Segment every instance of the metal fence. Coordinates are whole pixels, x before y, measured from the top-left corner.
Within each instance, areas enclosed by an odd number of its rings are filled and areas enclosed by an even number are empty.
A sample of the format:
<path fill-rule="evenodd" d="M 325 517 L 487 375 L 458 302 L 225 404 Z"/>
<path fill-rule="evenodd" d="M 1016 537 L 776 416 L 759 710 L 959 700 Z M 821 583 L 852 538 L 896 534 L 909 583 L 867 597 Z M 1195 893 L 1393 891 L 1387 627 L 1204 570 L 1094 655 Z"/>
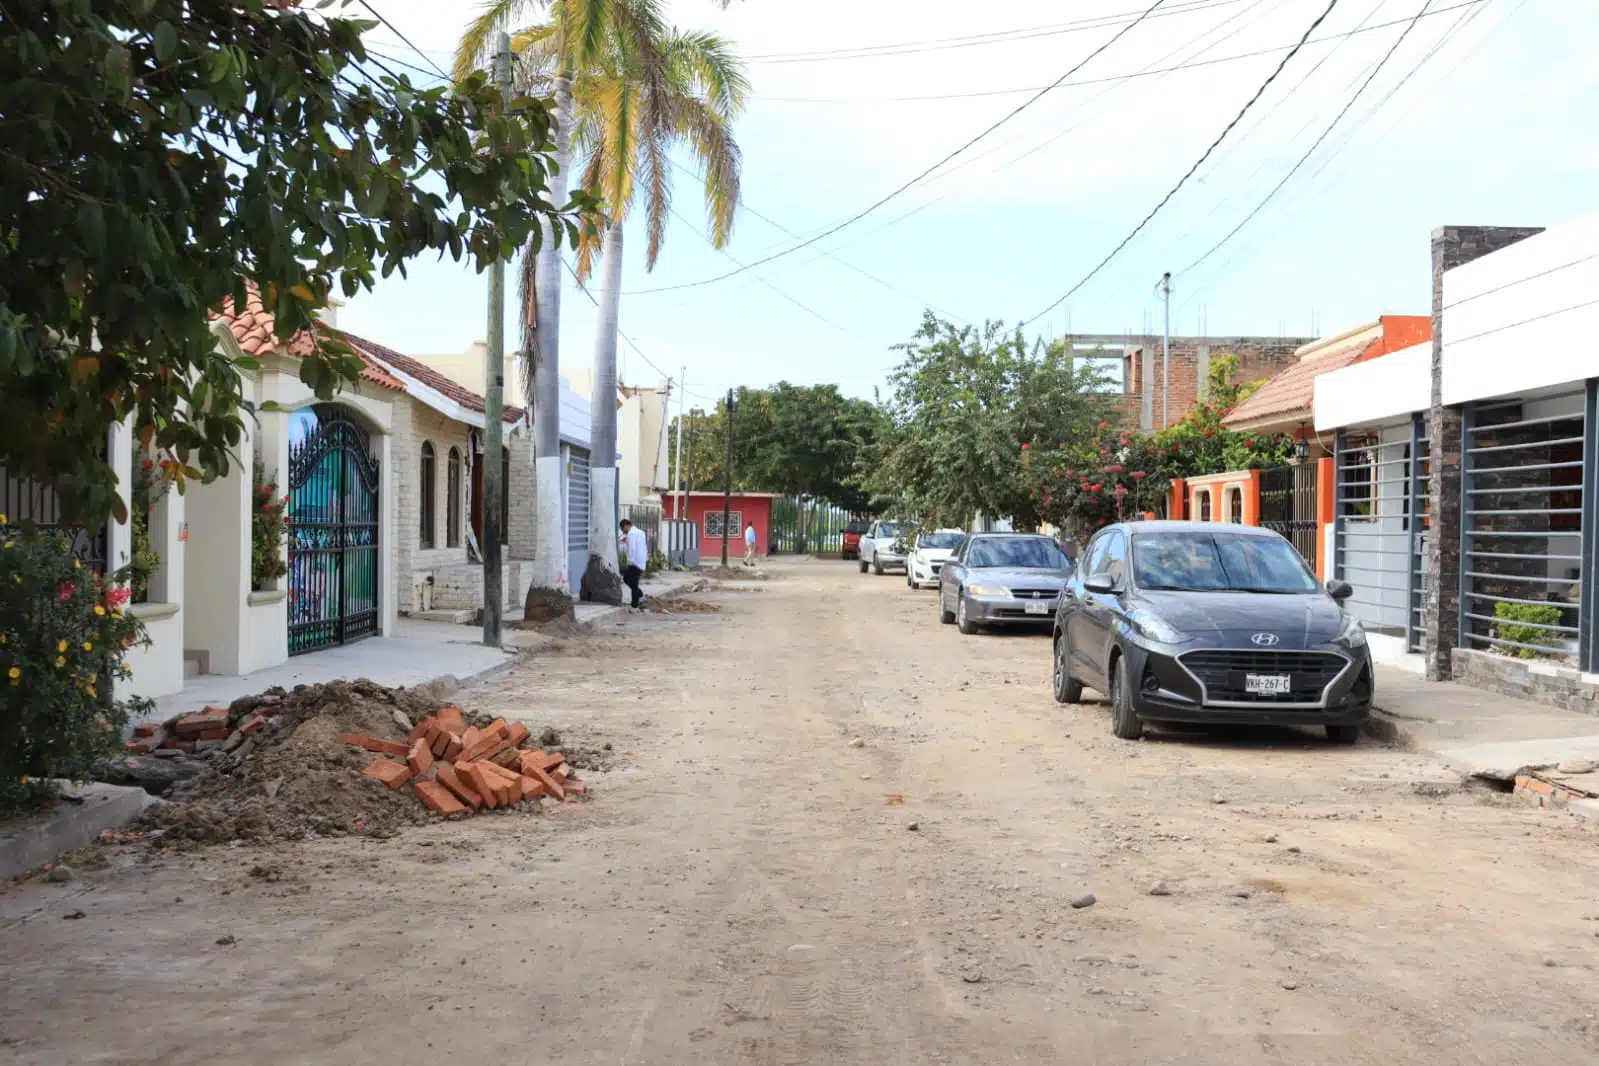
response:
<path fill-rule="evenodd" d="M 670 566 L 692 569 L 700 565 L 700 524 L 692 520 L 662 519 L 660 527 L 661 540 L 659 550 L 666 558 Z"/>
<path fill-rule="evenodd" d="M 1584 461 L 1594 459 L 1595 382 L 1589 381 L 1584 389 L 1557 395 L 1468 406 L 1464 411 L 1462 430 L 1460 645 L 1523 658 L 1554 658 L 1592 669 L 1594 656 L 1590 617 L 1582 605 L 1592 595 L 1593 569 L 1588 557 L 1596 500 L 1585 490 Z"/>
<path fill-rule="evenodd" d="M 623 504 L 620 508 L 619 520 L 627 520 L 644 533 L 651 553 L 661 552 L 665 554 L 661 542 L 662 509 L 658 506 L 649 504 Z"/>
<path fill-rule="evenodd" d="M 53 487 L 17 477 L 0 467 L 0 511 L 12 524 L 31 524 L 41 529 L 58 532 L 69 540 L 78 559 L 84 566 L 102 575 L 107 572 L 109 552 L 108 525 L 102 524 L 95 529 L 72 520 L 63 513 L 58 495 Z M 101 451 L 102 459 L 108 454 L 108 448 Z"/>
<path fill-rule="evenodd" d="M 1380 426 L 1339 430 L 1335 439 L 1335 533 L 1332 576 L 1355 588 L 1347 606 L 1369 632 L 1403 638 L 1409 645 L 1419 638 L 1419 592 L 1417 548 L 1421 541 L 1414 517 L 1419 511 L 1415 494 L 1426 487 L 1416 476 L 1417 432 L 1414 420 Z"/>
<path fill-rule="evenodd" d="M 770 554 L 836 553 L 842 551 L 843 528 L 860 516 L 826 502 L 794 497 L 773 500 L 769 547 Z"/>
<path fill-rule="evenodd" d="M 1289 540 L 1314 572 L 1317 566 L 1319 551 L 1319 524 L 1317 520 L 1317 464 L 1301 463 L 1296 465 L 1260 470 L 1259 525 L 1277 532 Z"/>

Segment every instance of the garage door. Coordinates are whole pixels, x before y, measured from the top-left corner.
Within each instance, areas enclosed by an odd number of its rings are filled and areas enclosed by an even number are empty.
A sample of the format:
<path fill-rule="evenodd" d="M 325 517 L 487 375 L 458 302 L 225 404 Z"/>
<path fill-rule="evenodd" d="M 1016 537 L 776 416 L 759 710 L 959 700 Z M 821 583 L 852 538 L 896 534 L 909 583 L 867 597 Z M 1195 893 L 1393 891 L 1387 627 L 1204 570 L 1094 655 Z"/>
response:
<path fill-rule="evenodd" d="M 567 537 L 569 578 L 575 590 L 587 566 L 588 552 L 588 525 L 590 518 L 590 464 L 588 452 L 573 447 L 569 452 L 568 468 Z"/>

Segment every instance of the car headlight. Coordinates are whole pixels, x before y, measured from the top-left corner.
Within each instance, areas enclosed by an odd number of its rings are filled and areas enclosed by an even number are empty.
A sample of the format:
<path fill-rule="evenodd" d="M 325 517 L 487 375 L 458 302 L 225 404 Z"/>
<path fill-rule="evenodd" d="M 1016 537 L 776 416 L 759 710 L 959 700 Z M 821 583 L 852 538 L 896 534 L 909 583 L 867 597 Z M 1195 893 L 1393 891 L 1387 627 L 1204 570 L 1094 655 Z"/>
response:
<path fill-rule="evenodd" d="M 1180 643 L 1188 639 L 1185 634 L 1157 615 L 1141 611 L 1135 611 L 1128 615 L 1128 620 L 1138 632 L 1152 640 L 1162 643 Z"/>
<path fill-rule="evenodd" d="M 1362 647 L 1367 643 L 1367 638 L 1361 623 L 1356 617 L 1346 611 L 1343 615 L 1339 631 L 1334 642 L 1339 645 L 1350 649 Z"/>
<path fill-rule="evenodd" d="M 1005 587 L 982 585 L 969 585 L 966 589 L 971 595 L 993 597 L 1009 597 L 1009 590 Z"/>

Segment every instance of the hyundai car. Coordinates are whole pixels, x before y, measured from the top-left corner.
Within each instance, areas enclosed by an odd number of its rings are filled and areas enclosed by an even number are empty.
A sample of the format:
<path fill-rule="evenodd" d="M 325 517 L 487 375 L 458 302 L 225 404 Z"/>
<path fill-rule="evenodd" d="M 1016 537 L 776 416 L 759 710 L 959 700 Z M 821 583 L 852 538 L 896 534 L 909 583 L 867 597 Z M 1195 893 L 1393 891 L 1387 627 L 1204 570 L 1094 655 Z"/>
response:
<path fill-rule="evenodd" d="M 939 580 L 938 615 L 943 624 L 956 624 L 963 634 L 974 634 L 983 626 L 1010 625 L 1048 626 L 1056 616 L 1058 600 L 1073 568 L 1056 542 L 1044 535 L 1009 533 L 972 534 L 963 540 L 951 558 L 942 565 Z"/>
<path fill-rule="evenodd" d="M 940 573 L 945 562 L 951 557 L 965 535 L 959 529 L 942 529 L 916 534 L 906 564 L 907 584 L 914 589 L 938 584 Z"/>
<path fill-rule="evenodd" d="M 1079 703 L 1085 685 L 1110 697 L 1113 734 L 1126 740 L 1140 737 L 1146 722 L 1321 726 L 1334 743 L 1354 744 L 1372 707 L 1375 673 L 1361 622 L 1343 607 L 1353 590 L 1341 580 L 1320 585 L 1292 545 L 1277 532 L 1249 526 L 1203 522 L 1150 521 L 1111 525 L 1094 535 L 1064 592 L 1054 623 L 1053 695 L 1061 703 Z"/>

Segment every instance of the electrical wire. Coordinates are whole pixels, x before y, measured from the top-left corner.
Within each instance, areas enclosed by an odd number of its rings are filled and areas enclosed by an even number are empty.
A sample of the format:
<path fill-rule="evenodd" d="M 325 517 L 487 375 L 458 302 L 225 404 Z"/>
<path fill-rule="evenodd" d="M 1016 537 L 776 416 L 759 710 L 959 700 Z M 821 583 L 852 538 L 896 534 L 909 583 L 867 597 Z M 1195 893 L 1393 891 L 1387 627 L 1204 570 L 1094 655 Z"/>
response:
<path fill-rule="evenodd" d="M 1459 338 L 1444 337 L 1445 346 L 1456 346 L 1511 329 L 1590 307 L 1599 305 L 1599 299 L 1593 299 L 1574 305 L 1543 313 Z"/>
<path fill-rule="evenodd" d="M 848 227 L 897 197 L 957 157 L 1028 108 L 1118 41 L 1166 1 L 1155 0 L 1138 18 L 1124 27 L 1108 40 L 1046 87 L 916 176 L 856 214 L 829 229 L 785 250 L 763 257 L 733 271 L 707 279 L 636 291 L 630 295 L 648 294 L 703 286 L 724 280 L 796 252 Z"/>
<path fill-rule="evenodd" d="M 1433 0 L 1424 0 L 1422 7 L 1406 25 L 1389 48 L 1371 69 L 1364 81 L 1308 148 L 1278 182 L 1245 217 L 1208 250 L 1177 272 L 1179 277 L 1201 264 L 1226 244 L 1264 209 L 1284 186 L 1304 165 L 1355 105 L 1431 6 Z"/>
<path fill-rule="evenodd" d="M 1340 0 L 1329 0 L 1327 6 L 1309 27 L 1298 44 L 1283 59 L 1199 158 L 1156 205 L 1110 253 L 1074 285 L 1040 312 L 1020 323 L 1019 328 L 1025 327 L 1048 314 L 1082 288 L 1119 254 L 1171 200 L 1245 116 L 1303 47 L 1311 35 L 1332 12 Z"/>
<path fill-rule="evenodd" d="M 634 341 L 618 327 L 618 336 L 649 366 L 669 382 L 675 380 L 674 376 L 669 374 L 652 361 Z M 562 263 L 579 291 L 583 293 L 595 307 L 599 306 L 598 300 L 578 278 L 574 267 L 562 257 Z M 678 389 L 685 395 L 710 402 L 711 398 L 685 389 L 682 382 L 678 382 Z"/>
<path fill-rule="evenodd" d="M 428 63 L 438 75 L 448 81 L 454 81 L 445 71 L 397 28 L 367 0 L 359 0 L 362 6 L 366 8 L 379 22 Z"/>

